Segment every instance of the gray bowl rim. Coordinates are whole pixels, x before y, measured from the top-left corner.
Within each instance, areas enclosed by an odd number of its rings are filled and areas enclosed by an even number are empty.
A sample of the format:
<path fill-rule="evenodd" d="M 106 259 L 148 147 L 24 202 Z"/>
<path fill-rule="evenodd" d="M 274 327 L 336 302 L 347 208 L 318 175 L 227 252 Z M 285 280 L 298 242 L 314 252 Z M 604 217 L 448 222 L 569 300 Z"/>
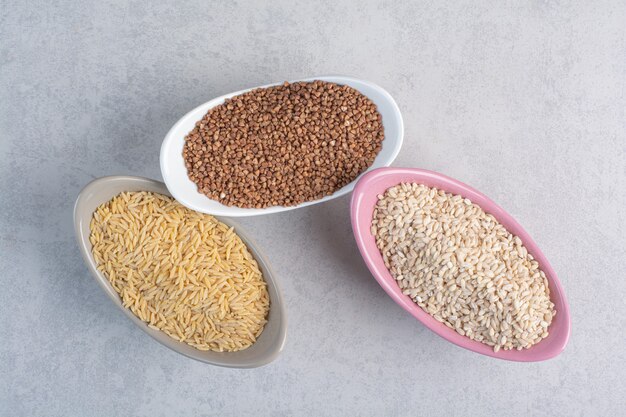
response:
<path fill-rule="evenodd" d="M 161 331 L 153 329 L 122 305 L 120 297 L 110 284 L 107 278 L 98 270 L 91 252 L 91 244 L 89 240 L 89 233 L 85 233 L 89 226 L 95 208 L 124 191 L 150 191 L 159 193 L 172 197 L 164 183 L 144 177 L 120 175 L 97 178 L 89 183 L 80 191 L 74 206 L 73 215 L 75 236 L 83 259 L 92 276 L 116 306 L 138 327 L 159 343 L 176 352 L 193 359 L 212 365 L 233 368 L 251 368 L 263 366 L 275 360 L 284 348 L 287 330 L 287 318 L 284 300 L 275 275 L 267 259 L 254 241 L 242 227 L 231 219 L 218 216 L 213 217 L 234 228 L 256 260 L 268 285 L 268 290 L 270 297 L 270 310 L 265 328 L 255 343 L 247 349 L 236 352 L 224 352 L 202 351 L 184 343 L 177 341 Z M 108 185 L 120 191 L 107 193 L 102 189 Z M 92 209 L 87 205 L 95 205 Z M 99 193 L 105 193 L 106 197 Z"/>

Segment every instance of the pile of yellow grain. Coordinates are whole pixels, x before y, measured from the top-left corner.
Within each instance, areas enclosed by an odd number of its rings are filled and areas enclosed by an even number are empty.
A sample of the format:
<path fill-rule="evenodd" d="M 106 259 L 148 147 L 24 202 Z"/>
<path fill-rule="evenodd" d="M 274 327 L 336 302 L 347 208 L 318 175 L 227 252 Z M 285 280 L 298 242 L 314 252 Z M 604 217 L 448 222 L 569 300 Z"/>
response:
<path fill-rule="evenodd" d="M 211 216 L 195 212 L 184 207 L 170 197 L 150 192 L 124 192 L 98 207 L 90 224 L 92 251 L 98 266 L 119 294 L 124 305 L 151 327 L 163 331 L 171 337 L 201 350 L 224 351 L 242 350 L 252 345 L 263 331 L 270 303 L 266 284 L 256 262 L 245 245 L 232 229 Z"/>

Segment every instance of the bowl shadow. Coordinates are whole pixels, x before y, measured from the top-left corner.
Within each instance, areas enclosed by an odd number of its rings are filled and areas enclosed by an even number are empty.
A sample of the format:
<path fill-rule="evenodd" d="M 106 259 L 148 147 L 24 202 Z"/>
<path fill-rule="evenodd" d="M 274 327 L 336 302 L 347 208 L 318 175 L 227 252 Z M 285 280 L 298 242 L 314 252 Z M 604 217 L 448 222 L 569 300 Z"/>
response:
<path fill-rule="evenodd" d="M 329 259 L 333 259 L 338 265 L 338 269 L 344 273 L 343 278 L 351 283 L 365 288 L 369 291 L 376 291 L 382 297 L 384 293 L 374 279 L 361 256 L 353 235 L 350 217 L 350 194 L 324 203 L 310 207 L 310 218 L 314 223 L 321 226 L 313 229 L 313 238 L 324 243 L 319 246 L 324 248 Z"/>

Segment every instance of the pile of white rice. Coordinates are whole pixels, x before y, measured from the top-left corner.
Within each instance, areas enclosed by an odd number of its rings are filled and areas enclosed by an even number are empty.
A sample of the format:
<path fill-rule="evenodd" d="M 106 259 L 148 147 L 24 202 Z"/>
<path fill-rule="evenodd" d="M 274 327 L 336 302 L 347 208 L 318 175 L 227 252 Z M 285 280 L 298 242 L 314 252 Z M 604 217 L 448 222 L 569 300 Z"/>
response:
<path fill-rule="evenodd" d="M 556 312 L 552 303 L 547 280 L 537 261 L 529 254 L 519 238 L 511 234 L 491 215 L 486 213 L 477 205 L 462 197 L 414 183 L 405 183 L 389 189 L 379 199 L 375 207 L 371 231 L 387 267 L 404 293 L 409 296 L 423 309 L 437 320 L 454 329 L 460 334 L 493 347 L 494 351 L 528 348 L 548 336 L 548 329 Z"/>

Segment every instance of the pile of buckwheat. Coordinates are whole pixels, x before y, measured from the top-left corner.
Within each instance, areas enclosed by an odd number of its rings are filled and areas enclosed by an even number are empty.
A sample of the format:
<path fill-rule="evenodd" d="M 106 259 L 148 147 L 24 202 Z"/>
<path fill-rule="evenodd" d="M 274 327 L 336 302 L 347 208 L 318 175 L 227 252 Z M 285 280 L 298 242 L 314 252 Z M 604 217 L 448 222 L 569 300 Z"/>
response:
<path fill-rule="evenodd" d="M 319 81 L 288 84 L 256 90 L 234 97 L 211 109 L 186 137 L 183 154 L 189 177 L 198 187 L 199 192 L 226 205 L 247 208 L 261 208 L 280 205 L 291 206 L 330 195 L 352 181 L 370 166 L 381 149 L 384 136 L 382 118 L 375 105 L 370 99 L 349 86 Z"/>
<path fill-rule="evenodd" d="M 426 312 L 460 334 L 493 347 L 494 351 L 529 348 L 548 336 L 548 329 L 556 312 L 550 298 L 548 282 L 544 273 L 518 237 L 513 235 L 491 215 L 464 197 L 414 183 L 405 183 L 389 189 L 379 198 L 374 211 L 371 231 L 386 265 L 405 295 L 409 296 Z"/>

